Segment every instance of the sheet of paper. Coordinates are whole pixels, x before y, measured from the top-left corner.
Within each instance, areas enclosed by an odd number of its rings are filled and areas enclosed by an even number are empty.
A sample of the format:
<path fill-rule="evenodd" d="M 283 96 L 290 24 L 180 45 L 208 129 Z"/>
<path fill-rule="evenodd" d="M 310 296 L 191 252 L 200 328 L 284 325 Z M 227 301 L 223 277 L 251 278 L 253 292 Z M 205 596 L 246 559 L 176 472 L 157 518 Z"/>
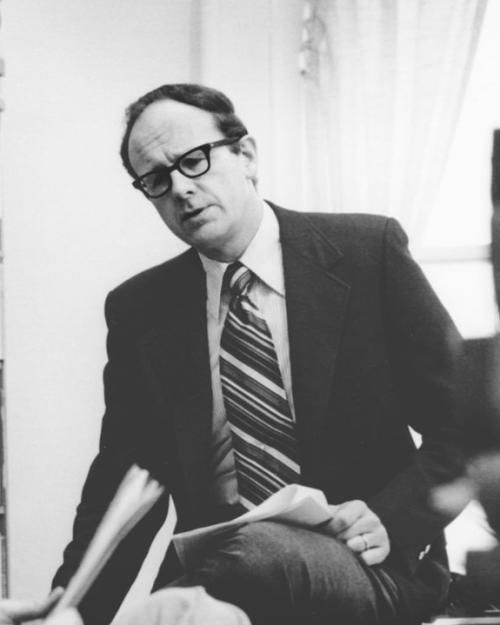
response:
<path fill-rule="evenodd" d="M 149 472 L 134 465 L 126 474 L 95 533 L 79 566 L 60 600 L 51 613 L 55 614 L 68 607 L 76 607 L 84 596 L 122 539 L 151 508 L 164 491 L 164 487 L 150 477 Z"/>
<path fill-rule="evenodd" d="M 212 538 L 233 528 L 261 520 L 273 520 L 308 527 L 313 527 L 327 521 L 332 517 L 324 493 L 316 489 L 294 484 L 285 487 L 251 510 L 236 518 L 225 522 L 173 535 L 173 542 L 180 560 L 184 566 L 189 567 L 206 544 Z"/>

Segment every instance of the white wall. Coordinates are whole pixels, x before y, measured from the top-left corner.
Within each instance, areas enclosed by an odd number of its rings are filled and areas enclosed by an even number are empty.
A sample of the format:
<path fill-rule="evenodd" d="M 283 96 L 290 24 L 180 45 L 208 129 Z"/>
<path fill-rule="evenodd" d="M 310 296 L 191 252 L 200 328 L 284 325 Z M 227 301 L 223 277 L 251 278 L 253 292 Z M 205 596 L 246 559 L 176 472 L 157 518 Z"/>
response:
<path fill-rule="evenodd" d="M 102 307 L 106 292 L 120 280 L 181 250 L 181 246 L 165 229 L 142 197 L 132 189 L 117 156 L 123 108 L 141 93 L 164 82 L 199 80 L 228 92 L 261 148 L 261 193 L 291 207 L 297 207 L 299 177 L 295 130 L 299 115 L 297 62 L 302 0 L 47 0 L 43 3 L 26 0 L 12 0 L 3 4 L 2 34 L 8 73 L 3 85 L 6 104 L 2 132 L 5 233 L 6 378 L 8 474 L 8 530 L 11 596 L 43 596 L 70 534 L 72 518 L 86 470 L 96 448 L 102 409 L 101 371 L 105 361 Z"/>
<path fill-rule="evenodd" d="M 86 470 L 96 448 L 100 419 L 103 409 L 101 375 L 105 359 L 104 344 L 105 332 L 102 311 L 105 294 L 116 282 L 182 249 L 125 177 L 117 155 L 124 107 L 144 91 L 165 82 L 190 80 L 192 58 L 190 54 L 190 1 L 172 0 L 14 0 L 2 4 L 2 32 L 7 71 L 3 86 L 6 105 L 2 128 L 5 271 L 6 398 L 8 473 L 8 534 L 11 596 L 44 596 L 70 534 L 72 517 Z"/>
<path fill-rule="evenodd" d="M 263 196 L 290 208 L 306 210 L 301 204 L 300 137 L 301 112 L 299 62 L 303 0 L 199 0 L 201 8 L 201 73 L 203 81 L 230 94 L 250 133 L 256 137 L 259 150 L 259 187 Z"/>

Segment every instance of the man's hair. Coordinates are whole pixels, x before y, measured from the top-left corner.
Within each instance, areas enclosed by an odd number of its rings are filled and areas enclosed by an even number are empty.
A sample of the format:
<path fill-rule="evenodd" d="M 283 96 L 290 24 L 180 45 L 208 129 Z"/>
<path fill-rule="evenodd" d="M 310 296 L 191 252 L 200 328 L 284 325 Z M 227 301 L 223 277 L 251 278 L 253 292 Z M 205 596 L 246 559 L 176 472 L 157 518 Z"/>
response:
<path fill-rule="evenodd" d="M 133 126 L 139 117 L 148 106 L 155 102 L 163 100 L 173 100 L 199 108 L 212 114 L 217 127 L 226 138 L 238 138 L 248 134 L 245 126 L 235 113 L 233 104 L 229 98 L 220 91 L 198 84 L 186 83 L 163 85 L 147 93 L 139 98 L 126 109 L 126 125 L 120 148 L 120 153 L 123 165 L 130 175 L 135 178 L 136 174 L 129 160 L 128 143 Z M 240 148 L 236 145 L 231 147 L 236 151 Z"/>

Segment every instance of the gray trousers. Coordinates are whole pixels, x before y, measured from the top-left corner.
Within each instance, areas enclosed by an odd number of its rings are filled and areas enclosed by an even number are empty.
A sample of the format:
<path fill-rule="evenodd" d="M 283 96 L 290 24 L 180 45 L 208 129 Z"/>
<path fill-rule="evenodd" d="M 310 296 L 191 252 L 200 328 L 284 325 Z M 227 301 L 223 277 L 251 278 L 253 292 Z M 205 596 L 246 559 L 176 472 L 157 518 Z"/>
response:
<path fill-rule="evenodd" d="M 171 586 L 203 586 L 209 594 L 218 599 L 237 605 L 245 611 L 253 625 L 381 625 L 415 623 L 420 620 L 415 614 L 411 615 L 403 604 L 399 588 L 382 565 L 370 567 L 341 542 L 328 535 L 306 529 L 268 521 L 252 523 L 215 538 L 196 564 Z M 433 610 L 435 606 L 420 605 L 418 611 L 424 614 Z"/>

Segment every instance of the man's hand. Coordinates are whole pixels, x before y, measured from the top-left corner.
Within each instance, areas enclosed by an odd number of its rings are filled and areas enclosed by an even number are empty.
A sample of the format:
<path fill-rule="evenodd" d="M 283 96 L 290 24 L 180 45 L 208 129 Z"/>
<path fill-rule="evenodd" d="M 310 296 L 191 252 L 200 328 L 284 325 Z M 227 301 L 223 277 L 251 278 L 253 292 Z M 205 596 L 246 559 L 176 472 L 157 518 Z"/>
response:
<path fill-rule="evenodd" d="M 9 599 L 0 600 L 0 625 L 17 625 L 24 622 L 45 617 L 52 609 L 63 594 L 63 588 L 55 588 L 48 597 L 42 600 L 36 601 Z"/>
<path fill-rule="evenodd" d="M 353 500 L 337 505 L 329 505 L 333 518 L 323 527 L 324 531 L 345 543 L 353 552 L 358 553 L 365 563 L 371 566 L 383 562 L 390 552 L 390 545 L 387 531 L 376 514 L 361 500 Z"/>

